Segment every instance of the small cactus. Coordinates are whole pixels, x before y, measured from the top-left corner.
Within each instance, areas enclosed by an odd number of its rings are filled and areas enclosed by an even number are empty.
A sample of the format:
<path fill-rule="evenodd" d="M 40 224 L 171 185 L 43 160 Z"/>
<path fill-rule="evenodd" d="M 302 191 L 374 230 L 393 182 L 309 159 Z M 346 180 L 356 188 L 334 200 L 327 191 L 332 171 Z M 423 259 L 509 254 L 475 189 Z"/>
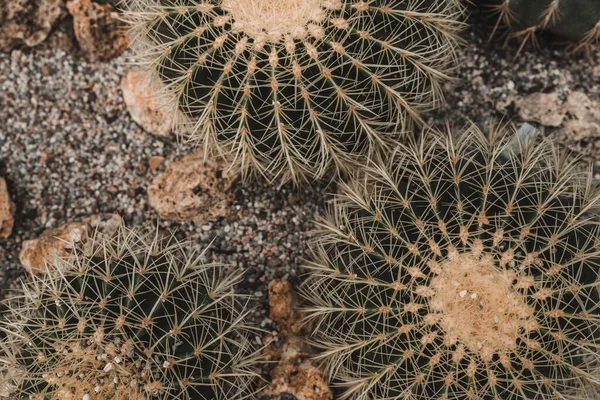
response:
<path fill-rule="evenodd" d="M 569 161 L 547 141 L 537 144 L 498 128 L 487 137 L 474 127 L 457 138 L 430 134 L 407 145 L 401 145 L 388 163 L 368 168 L 364 177 L 345 186 L 330 215 L 324 222 L 302 291 L 307 303 L 308 322 L 314 324 L 313 343 L 323 351 L 320 357 L 342 399 L 476 399 L 480 400 L 555 399 L 592 399 L 600 385 L 600 297 L 598 293 L 600 262 L 599 194 L 592 189 L 590 173 L 581 172 L 574 161 Z"/>
<path fill-rule="evenodd" d="M 114 237 L 97 239 L 90 242 L 71 257 L 52 261 L 45 276 L 31 278 L 23 297 L 13 301 L 10 308 L 10 318 L 1 325 L 6 336 L 0 343 L 4 355 L 1 375 L 5 381 L 0 387 L 23 399 L 40 400 L 122 399 L 133 400 L 161 399 L 204 400 L 226 399 L 237 400 L 250 397 L 252 384 L 256 377 L 250 364 L 256 359 L 244 321 L 244 301 L 233 293 L 233 285 L 241 279 L 240 274 L 222 274 L 220 266 L 202 262 L 204 254 L 191 251 L 180 244 L 137 231 L 121 228 Z"/>
<path fill-rule="evenodd" d="M 175 124 L 192 138 L 225 158 L 245 176 L 260 174 L 272 181 L 309 181 L 351 168 L 379 151 L 393 147 L 399 127 L 421 119 L 421 113 L 430 109 L 441 100 L 441 88 L 455 62 L 456 33 L 462 25 L 459 21 L 463 8 L 457 0 L 128 0 L 123 2 L 127 10 L 126 15 L 132 26 L 132 41 L 140 60 L 153 72 L 162 89 L 157 95 L 165 99 L 177 116 Z"/>
<path fill-rule="evenodd" d="M 484 3 L 488 3 L 499 16 L 496 30 L 501 22 L 512 30 L 511 36 L 522 40 L 521 50 L 526 42 L 530 40 L 535 40 L 535 35 L 541 31 L 545 31 L 575 43 L 572 47 L 574 51 L 584 50 L 588 52 L 590 44 L 600 41 L 600 1 L 596 0 L 483 0 Z"/>

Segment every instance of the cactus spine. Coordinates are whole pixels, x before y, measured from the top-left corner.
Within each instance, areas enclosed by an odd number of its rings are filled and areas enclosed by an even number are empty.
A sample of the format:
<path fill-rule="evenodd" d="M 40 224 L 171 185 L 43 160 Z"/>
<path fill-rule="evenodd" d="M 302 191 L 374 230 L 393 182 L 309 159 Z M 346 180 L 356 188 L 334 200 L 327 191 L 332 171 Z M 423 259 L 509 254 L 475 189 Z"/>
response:
<path fill-rule="evenodd" d="M 455 52 L 462 8 L 459 0 L 211 0 L 126 0 L 135 48 L 140 58 L 162 84 L 162 95 L 177 116 L 177 125 L 192 138 L 219 155 L 225 157 L 246 176 L 260 174 L 272 181 L 299 182 L 327 177 L 359 165 L 367 158 L 394 145 L 399 127 L 421 120 L 421 113 L 430 109 L 441 100 L 441 88 L 455 62 Z"/>
<path fill-rule="evenodd" d="M 457 138 L 434 134 L 400 147 L 388 163 L 369 167 L 365 179 L 356 179 L 343 190 L 329 218 L 325 219 L 302 293 L 308 303 L 308 320 L 314 323 L 313 342 L 324 352 L 319 356 L 344 399 L 479 399 L 483 400 L 574 399 L 593 398 L 599 386 L 600 298 L 598 291 L 600 264 L 600 230 L 598 212 L 600 197 L 592 187 L 590 173 L 582 173 L 547 141 L 537 145 L 499 129 L 487 137 L 473 127 Z"/>
<path fill-rule="evenodd" d="M 24 399 L 172 399 L 244 399 L 252 396 L 251 386 L 256 377 L 251 365 L 256 358 L 244 321 L 244 300 L 233 293 L 232 286 L 242 278 L 239 274 L 223 274 L 220 266 L 203 262 L 204 254 L 192 251 L 172 240 L 158 240 L 152 235 L 123 228 L 114 237 L 95 240 L 69 258 L 56 260 L 49 265 L 49 274 L 32 280 L 25 288 L 25 296 L 12 302 L 10 310 L 11 318 L 3 323 L 2 329 L 7 336 L 0 342 L 4 355 L 3 376 L 13 393 Z"/>

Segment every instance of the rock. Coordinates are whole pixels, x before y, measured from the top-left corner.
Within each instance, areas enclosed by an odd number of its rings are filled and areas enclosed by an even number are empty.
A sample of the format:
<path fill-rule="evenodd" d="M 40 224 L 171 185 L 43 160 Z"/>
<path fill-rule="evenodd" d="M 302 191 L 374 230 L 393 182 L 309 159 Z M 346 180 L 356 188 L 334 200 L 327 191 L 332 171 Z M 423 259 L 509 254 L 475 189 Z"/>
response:
<path fill-rule="evenodd" d="M 165 158 L 161 156 L 152 156 L 149 161 L 149 166 L 151 171 L 154 171 L 161 167 L 165 161 Z"/>
<path fill-rule="evenodd" d="M 524 121 L 540 123 L 545 126 L 554 127 L 559 127 L 562 123 L 566 115 L 566 110 L 562 106 L 562 102 L 557 93 L 534 93 L 523 98 L 516 98 L 514 102 L 517 108 L 519 115 Z"/>
<path fill-rule="evenodd" d="M 121 83 L 121 88 L 123 93 L 123 97 L 129 112 L 133 120 L 149 133 L 160 136 L 168 136 L 171 132 L 171 128 L 173 124 L 173 118 L 171 113 L 167 113 L 164 106 L 159 98 L 152 95 L 155 91 L 150 89 L 151 87 L 146 71 L 130 71 L 123 79 Z"/>
<path fill-rule="evenodd" d="M 93 236 L 96 231 L 101 234 L 109 235 L 115 232 L 121 224 L 123 220 L 117 215 L 113 214 L 111 215 L 98 215 L 82 219 L 80 222 L 72 222 L 62 226 L 46 231 L 36 239 L 24 241 L 19 256 L 20 261 L 22 265 L 29 273 L 36 274 L 44 273 L 46 269 L 46 260 L 51 260 L 56 257 L 66 257 L 71 254 L 73 248 L 84 244 Z"/>
<path fill-rule="evenodd" d="M 598 139 L 600 136 L 600 102 L 597 100 L 591 101 L 585 93 L 576 91 L 569 94 L 568 98 L 564 105 L 564 107 L 568 115 L 563 124 L 565 132 L 574 140 L 580 140 L 588 138 L 593 138 Z"/>
<path fill-rule="evenodd" d="M 69 0 L 66 5 L 69 12 L 73 17 L 74 32 L 80 47 L 88 56 L 92 60 L 108 60 L 121 54 L 128 46 L 128 39 L 126 33 L 126 28 L 124 24 L 116 18 L 116 12 L 112 5 L 95 3 L 91 0 Z"/>
<path fill-rule="evenodd" d="M 565 102 L 561 101 L 557 93 L 535 93 L 522 98 L 510 95 L 506 101 L 497 103 L 497 109 L 504 108 L 514 103 L 522 120 L 536 122 L 546 126 L 558 128 L 559 135 L 566 135 L 570 140 L 595 139 L 600 138 L 600 103 L 597 99 L 593 101 L 583 92 L 576 91 L 570 93 Z"/>
<path fill-rule="evenodd" d="M 266 347 L 265 358 L 270 361 L 278 361 L 277 366 L 270 372 L 271 382 L 264 393 L 270 397 L 280 398 L 288 394 L 299 400 L 329 400 L 333 398 L 332 393 L 329 388 L 323 372 L 311 363 L 310 347 L 304 339 L 307 333 L 301 319 L 301 314 L 297 309 L 293 288 L 288 280 L 272 280 L 268 286 L 269 294 L 270 317 L 276 324 L 285 337 L 285 343 L 280 347 L 272 346 L 275 341 L 266 340 L 271 346 Z"/>
<path fill-rule="evenodd" d="M 6 239 L 11 235 L 14 223 L 14 213 L 16 209 L 15 205 L 12 201 L 9 195 L 5 179 L 0 177 L 0 239 Z"/>
<path fill-rule="evenodd" d="M 291 284 L 286 280 L 273 280 L 268 284 L 270 315 L 270 319 L 274 321 L 285 336 L 295 335 L 300 334 L 302 327 L 302 323 L 300 314 L 296 309 L 296 301 Z"/>
<path fill-rule="evenodd" d="M 10 50 L 16 46 L 23 45 L 31 47 L 36 45 L 44 41 L 63 12 L 63 0 L 2 0 L 0 3 L 0 48 L 6 50 Z"/>
<path fill-rule="evenodd" d="M 202 151 L 187 155 L 183 159 L 169 163 L 165 172 L 155 178 L 148 189 L 149 203 L 163 219 L 180 222 L 187 222 L 192 221 L 199 225 L 227 215 L 229 205 L 234 196 L 230 189 L 232 184 L 235 179 L 235 175 L 226 172 L 220 163 L 209 160 L 205 161 Z"/>
<path fill-rule="evenodd" d="M 288 342 L 283 347 L 281 359 L 277 366 L 271 372 L 271 384 L 266 388 L 264 393 L 270 396 L 277 398 L 285 393 L 291 394 L 298 400 L 331 400 L 333 397 L 323 373 L 320 369 L 314 366 L 310 360 L 310 355 L 300 350 L 296 342 Z"/>

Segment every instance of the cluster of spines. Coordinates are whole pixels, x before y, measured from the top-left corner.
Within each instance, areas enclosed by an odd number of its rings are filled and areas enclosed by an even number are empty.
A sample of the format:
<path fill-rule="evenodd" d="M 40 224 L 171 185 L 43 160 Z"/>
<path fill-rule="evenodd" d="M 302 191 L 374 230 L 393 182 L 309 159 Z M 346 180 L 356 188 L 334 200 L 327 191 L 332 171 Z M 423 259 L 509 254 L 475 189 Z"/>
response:
<path fill-rule="evenodd" d="M 150 398 L 177 399 L 243 399 L 251 397 L 256 383 L 255 362 L 257 357 L 250 340 L 250 330 L 245 323 L 247 301 L 233 292 L 233 287 L 241 278 L 240 273 L 226 274 L 223 266 L 204 263 L 204 252 L 198 253 L 171 238 L 158 239 L 154 233 L 121 228 L 115 236 L 91 241 L 71 257 L 56 260 L 48 265 L 48 273 L 42 277 L 35 277 L 25 286 L 23 297 L 12 302 L 9 309 L 11 317 L 1 326 L 6 335 L 0 344 L 5 355 L 2 360 L 7 384 L 19 398 L 42 399 L 80 399 L 99 398 L 146 399 Z"/>
<path fill-rule="evenodd" d="M 526 143 L 501 129 L 487 137 L 473 127 L 456 139 L 450 136 L 429 134 L 409 145 L 401 145 L 389 162 L 367 168 L 364 177 L 345 186 L 329 218 L 324 220 L 302 291 L 308 304 L 308 320 L 314 325 L 313 343 L 324 352 L 319 356 L 342 398 L 354 399 L 460 399 L 589 398 L 598 389 L 600 329 L 599 283 L 600 269 L 600 230 L 597 212 L 600 199 L 588 176 L 546 141 L 541 144 Z"/>
<path fill-rule="evenodd" d="M 245 175 L 260 174 L 271 180 L 302 182 L 353 168 L 377 153 L 392 148 L 397 138 L 397 131 L 415 121 L 421 121 L 421 113 L 431 108 L 441 100 L 441 87 L 455 61 L 455 51 L 462 7 L 456 0 L 433 2 L 425 0 L 381 0 L 368 2 L 355 0 L 313 2 L 321 15 L 308 24 L 306 34 L 299 37 L 279 35 L 275 38 L 246 33 L 232 17 L 231 5 L 225 10 L 221 1 L 200 2 L 178 1 L 159 2 L 138 0 L 130 3 L 128 13 L 139 58 L 153 73 L 172 112 L 178 115 L 176 124 L 193 139 L 202 143 L 209 152 L 226 158 Z M 266 7 L 267 1 L 260 0 L 255 7 Z"/>
<path fill-rule="evenodd" d="M 548 31 L 573 42 L 569 47 L 572 52 L 584 51 L 590 58 L 590 52 L 591 45 L 600 41 L 600 8 L 595 0 L 530 0 L 526 1 L 504 0 L 492 0 L 483 3 L 491 3 L 491 8 L 498 16 L 494 30 L 494 34 L 502 23 L 511 30 L 508 38 L 516 38 L 522 42 L 517 54 L 521 52 L 527 43 L 536 40 L 536 35 L 544 31 Z"/>

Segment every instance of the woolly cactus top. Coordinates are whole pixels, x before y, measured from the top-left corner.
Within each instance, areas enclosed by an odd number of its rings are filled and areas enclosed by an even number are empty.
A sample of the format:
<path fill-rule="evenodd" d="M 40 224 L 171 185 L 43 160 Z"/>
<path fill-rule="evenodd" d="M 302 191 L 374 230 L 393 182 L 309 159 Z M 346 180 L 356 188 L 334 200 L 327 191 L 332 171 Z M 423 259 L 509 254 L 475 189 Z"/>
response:
<path fill-rule="evenodd" d="M 313 340 L 342 398 L 361 399 L 519 399 L 590 398 L 598 388 L 600 356 L 597 350 L 600 343 L 600 230 L 598 214 L 600 203 L 598 192 L 592 187 L 590 174 L 580 170 L 547 142 L 537 145 L 499 130 L 487 137 L 473 127 L 458 138 L 428 134 L 420 141 L 401 146 L 386 165 L 368 168 L 365 177 L 346 186 L 331 215 L 324 223 L 302 292 L 309 303 L 309 318 L 315 325 Z"/>
<path fill-rule="evenodd" d="M 291 39 L 303 39 L 309 36 L 320 39 L 324 33 L 321 25 L 327 16 L 328 10 L 338 10 L 342 8 L 342 0 L 283 0 L 279 1 L 269 0 L 223 0 L 221 8 L 231 15 L 224 17 L 232 20 L 232 30 L 242 32 L 253 38 L 258 42 L 270 42 L 275 43 L 287 41 Z"/>
<path fill-rule="evenodd" d="M 133 45 L 140 61 L 150 70 L 160 90 L 156 94 L 177 117 L 175 122 L 180 131 L 210 150 L 207 154 L 225 157 L 246 175 L 261 175 L 272 181 L 302 181 L 335 176 L 335 172 L 352 169 L 374 154 L 393 147 L 398 135 L 398 128 L 421 119 L 422 112 L 429 110 L 441 101 L 441 86 L 447 79 L 456 59 L 454 52 L 463 9 L 458 0 L 381 0 L 373 1 L 351 0 L 128 0 L 126 14 L 132 26 Z"/>
<path fill-rule="evenodd" d="M 34 278 L 25 288 L 25 296 L 12 302 L 10 310 L 12 317 L 1 327 L 7 336 L 0 342 L 5 357 L 1 359 L 4 390 L 25 399 L 54 399 L 59 400 L 116 399 L 139 400 L 155 398 L 172 399 L 234 400 L 250 397 L 254 375 L 251 365 L 255 358 L 244 321 L 244 300 L 233 294 L 232 286 L 240 279 L 239 275 L 224 274 L 221 266 L 203 263 L 203 253 L 196 253 L 172 240 L 158 240 L 152 235 L 122 228 L 114 237 L 93 240 L 72 257 L 52 261 L 47 276 Z"/>

